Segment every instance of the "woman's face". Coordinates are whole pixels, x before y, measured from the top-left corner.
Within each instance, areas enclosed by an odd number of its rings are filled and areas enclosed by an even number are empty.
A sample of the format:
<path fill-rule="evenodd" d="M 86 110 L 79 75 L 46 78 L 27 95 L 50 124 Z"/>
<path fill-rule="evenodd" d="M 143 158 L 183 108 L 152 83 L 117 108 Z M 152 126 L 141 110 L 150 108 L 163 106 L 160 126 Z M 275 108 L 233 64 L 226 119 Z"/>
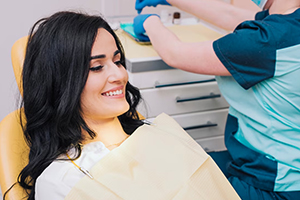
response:
<path fill-rule="evenodd" d="M 81 95 L 81 106 L 83 117 L 87 120 L 104 120 L 118 116 L 128 111 L 129 105 L 125 98 L 125 88 L 128 81 L 128 75 L 126 70 L 120 62 L 121 56 L 120 52 L 117 48 L 114 37 L 106 30 L 101 27 L 98 31 L 97 36 L 93 45 L 91 53 L 91 57 L 89 73 L 85 86 Z"/>

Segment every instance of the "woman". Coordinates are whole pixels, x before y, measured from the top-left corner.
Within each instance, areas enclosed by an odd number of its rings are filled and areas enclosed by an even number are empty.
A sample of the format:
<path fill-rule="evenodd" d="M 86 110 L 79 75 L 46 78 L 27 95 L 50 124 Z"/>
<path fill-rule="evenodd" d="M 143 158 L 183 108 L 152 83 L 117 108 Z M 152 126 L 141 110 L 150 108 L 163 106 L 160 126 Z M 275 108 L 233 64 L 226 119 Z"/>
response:
<path fill-rule="evenodd" d="M 124 199 L 128 200 L 143 199 L 173 199 L 176 195 L 178 199 L 190 199 L 209 198 L 240 199 L 216 165 L 197 143 L 173 120 L 165 115 L 158 116 L 152 125 L 145 124 L 139 119 L 136 108 L 141 98 L 139 91 L 128 82 L 123 49 L 115 33 L 101 17 L 71 12 L 60 12 L 36 22 L 30 34 L 24 63 L 23 76 L 23 103 L 26 120 L 24 127 L 24 134 L 30 148 L 29 163 L 20 174 L 18 182 L 28 193 L 28 200 L 93 199 Z"/>
<path fill-rule="evenodd" d="M 30 34 L 24 63 L 23 76 L 23 102 L 25 115 L 27 121 L 24 132 L 30 147 L 29 163 L 20 174 L 20 184 L 31 191 L 28 199 L 60 199 L 62 195 L 66 195 L 75 182 L 85 175 L 74 168 L 72 163 L 67 161 L 53 162 L 58 157 L 64 160 L 68 159 L 67 154 L 73 159 L 79 158 L 76 163 L 83 163 L 83 168 L 88 169 L 111 150 L 119 145 L 137 128 L 143 124 L 136 113 L 136 107 L 141 98 L 139 91 L 128 82 L 128 76 L 126 70 L 124 52 L 116 34 L 100 16 L 91 16 L 69 12 L 59 12 L 48 18 L 42 19 L 35 24 Z M 82 149 L 82 145 L 89 147 Z M 57 181 L 63 176 L 63 180 Z M 107 130 L 111 134 L 106 134 Z"/>
<path fill-rule="evenodd" d="M 299 86 L 300 68 L 299 50 L 300 44 L 300 0 L 270 0 L 254 1 L 263 11 L 255 15 L 254 11 L 245 10 L 217 0 L 136 0 L 136 8 L 140 13 L 145 6 L 155 6 L 159 4 L 170 4 L 218 26 L 233 32 L 215 41 L 209 41 L 197 43 L 183 43 L 164 26 L 157 15 L 138 15 L 134 21 L 134 27 L 136 34 L 144 37 L 143 33 L 146 31 L 155 49 L 164 61 L 170 66 L 195 73 L 215 75 L 220 89 L 230 106 L 225 133 L 225 142 L 228 152 L 212 153 L 211 155 L 215 160 L 242 199 L 297 199 L 300 192 L 300 163 L 299 158 L 300 148 L 299 144 L 300 140 L 300 93 Z"/>

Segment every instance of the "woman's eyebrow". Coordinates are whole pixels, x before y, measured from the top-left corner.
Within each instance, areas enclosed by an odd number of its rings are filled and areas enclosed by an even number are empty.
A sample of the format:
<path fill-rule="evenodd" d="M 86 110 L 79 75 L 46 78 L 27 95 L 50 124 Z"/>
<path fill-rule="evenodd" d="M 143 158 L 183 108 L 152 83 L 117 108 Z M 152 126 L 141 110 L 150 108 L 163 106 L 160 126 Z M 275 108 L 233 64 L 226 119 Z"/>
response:
<path fill-rule="evenodd" d="M 105 58 L 107 56 L 104 54 L 100 54 L 98 55 L 92 56 L 91 55 L 90 60 L 102 58 Z M 114 57 L 115 56 L 120 53 L 120 50 L 116 50 L 114 53 Z"/>
<path fill-rule="evenodd" d="M 115 56 L 120 53 L 120 50 L 116 50 L 114 53 L 114 57 Z"/>
<path fill-rule="evenodd" d="M 107 56 L 105 54 L 102 54 L 98 55 L 92 56 L 91 55 L 90 60 L 102 58 L 105 58 Z"/>

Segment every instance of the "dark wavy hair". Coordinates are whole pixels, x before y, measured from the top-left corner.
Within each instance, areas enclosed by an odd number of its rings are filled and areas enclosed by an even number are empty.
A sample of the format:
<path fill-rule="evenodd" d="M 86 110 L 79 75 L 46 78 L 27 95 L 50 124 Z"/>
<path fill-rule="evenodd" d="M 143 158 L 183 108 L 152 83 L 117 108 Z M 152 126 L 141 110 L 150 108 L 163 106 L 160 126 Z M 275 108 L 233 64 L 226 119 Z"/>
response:
<path fill-rule="evenodd" d="M 96 133 L 91 130 L 83 119 L 80 104 L 80 98 L 89 73 L 91 50 L 99 28 L 104 28 L 114 37 L 117 47 L 121 53 L 121 63 L 126 68 L 124 51 L 120 42 L 115 33 L 108 24 L 102 17 L 73 12 L 59 12 L 47 18 L 42 19 L 35 23 L 30 32 L 24 64 L 22 82 L 23 80 L 23 97 L 22 106 L 24 110 L 26 121 L 23 125 L 24 136 L 30 148 L 29 159 L 29 163 L 21 172 L 18 179 L 18 183 L 28 192 L 28 199 L 33 200 L 35 193 L 35 184 L 37 179 L 40 175 L 58 156 L 67 152 L 70 148 L 75 147 L 79 157 L 81 152 L 80 142 L 84 140 L 82 133 L 82 129 L 88 132 L 91 138 L 95 137 Z M 126 99 L 130 106 L 129 110 L 125 113 L 118 117 L 126 134 L 131 134 L 134 130 L 143 124 L 138 115 L 136 109 L 141 97 L 139 90 L 133 86 L 128 82 L 126 86 Z"/>

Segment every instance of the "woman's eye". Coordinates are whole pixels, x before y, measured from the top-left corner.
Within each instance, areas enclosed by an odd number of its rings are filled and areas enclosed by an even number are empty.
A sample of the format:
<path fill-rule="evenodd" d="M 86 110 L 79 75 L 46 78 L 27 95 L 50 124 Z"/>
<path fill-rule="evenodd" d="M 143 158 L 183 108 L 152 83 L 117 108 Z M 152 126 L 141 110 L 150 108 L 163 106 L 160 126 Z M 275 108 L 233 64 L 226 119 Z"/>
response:
<path fill-rule="evenodd" d="M 121 60 L 117 61 L 116 60 L 115 65 L 119 66 L 122 65 L 121 61 L 119 61 Z"/>
<path fill-rule="evenodd" d="M 97 71 L 101 70 L 104 66 L 99 65 L 99 66 L 89 68 L 90 71 Z"/>

